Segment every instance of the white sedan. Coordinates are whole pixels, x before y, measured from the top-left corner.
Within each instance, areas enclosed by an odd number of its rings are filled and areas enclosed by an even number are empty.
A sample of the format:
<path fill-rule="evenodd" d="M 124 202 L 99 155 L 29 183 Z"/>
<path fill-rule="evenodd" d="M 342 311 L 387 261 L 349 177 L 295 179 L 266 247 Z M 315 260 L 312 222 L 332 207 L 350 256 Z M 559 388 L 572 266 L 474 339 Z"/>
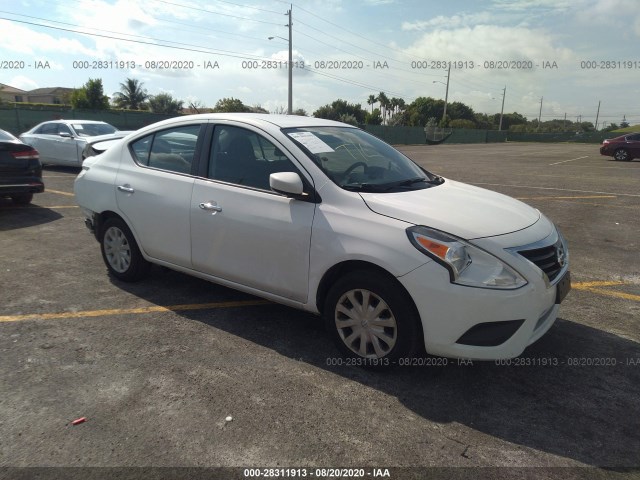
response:
<path fill-rule="evenodd" d="M 54 120 L 41 123 L 19 136 L 20 140 L 40 151 L 41 164 L 76 166 L 81 166 L 87 154 L 82 151 L 95 140 L 103 141 L 123 138 L 132 131 L 120 131 L 112 125 L 101 121 L 81 120 Z"/>
<path fill-rule="evenodd" d="M 151 262 L 323 316 L 328 330 L 342 353 L 361 365 L 400 365 L 423 345 L 429 354 L 470 359 L 501 359 L 517 356 L 549 330 L 557 316 L 560 303 L 570 288 L 567 244 L 554 224 L 537 210 L 510 197 L 437 176 L 425 170 L 387 144 L 360 129 L 337 122 L 305 117 L 249 114 L 207 114 L 174 118 L 143 128 L 103 154 L 86 160 L 75 182 L 75 195 L 90 228 L 100 243 L 103 258 L 111 275 L 125 281 L 139 280 L 148 273 Z"/>

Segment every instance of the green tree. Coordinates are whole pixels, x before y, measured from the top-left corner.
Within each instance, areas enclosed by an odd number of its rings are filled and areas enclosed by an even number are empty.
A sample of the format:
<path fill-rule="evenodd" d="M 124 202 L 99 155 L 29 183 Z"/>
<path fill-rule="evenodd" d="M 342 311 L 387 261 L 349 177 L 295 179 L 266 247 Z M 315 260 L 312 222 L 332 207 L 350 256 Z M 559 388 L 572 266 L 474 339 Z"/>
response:
<path fill-rule="evenodd" d="M 251 108 L 243 104 L 241 100 L 231 97 L 219 99 L 214 108 L 214 112 L 222 112 L 226 113 L 239 112 L 250 112 Z"/>
<path fill-rule="evenodd" d="M 323 106 L 317 109 L 313 114 L 314 117 L 332 120 L 341 121 L 341 117 L 350 115 L 354 117 L 358 125 L 364 123 L 366 111 L 363 110 L 359 104 L 351 104 L 344 100 L 339 99 L 332 102 L 332 104 Z"/>
<path fill-rule="evenodd" d="M 448 104 L 447 111 L 447 115 L 453 120 L 457 120 L 461 119 L 468 120 L 474 123 L 475 117 L 475 113 L 472 108 L 465 104 L 461 102 L 453 102 Z"/>
<path fill-rule="evenodd" d="M 109 108 L 109 101 L 108 96 L 104 95 L 102 81 L 101 79 L 89 79 L 81 88 L 74 90 L 70 98 L 73 109 L 83 109 L 104 110 Z"/>
<path fill-rule="evenodd" d="M 140 110 L 143 106 L 145 102 L 149 97 L 147 90 L 143 88 L 143 83 L 136 79 L 132 78 L 127 78 L 124 83 L 120 83 L 120 91 L 113 94 L 113 102 L 117 108 L 121 108 L 135 110 Z"/>
<path fill-rule="evenodd" d="M 180 113 L 183 107 L 183 101 L 175 99 L 171 94 L 167 93 L 161 93 L 154 96 L 149 97 L 149 104 L 150 110 L 154 113 L 158 113 L 169 114 L 171 115 Z"/>
<path fill-rule="evenodd" d="M 308 116 L 308 114 L 305 109 L 300 108 L 295 110 L 292 113 L 292 115 L 304 116 Z"/>
<path fill-rule="evenodd" d="M 379 125 L 382 123 L 382 119 L 379 108 L 375 108 L 371 113 L 367 112 L 366 112 L 364 120 L 364 123 L 370 125 Z"/>
<path fill-rule="evenodd" d="M 249 111 L 253 113 L 269 114 L 270 112 L 261 106 L 259 105 L 256 105 L 249 107 Z"/>
<path fill-rule="evenodd" d="M 444 111 L 444 100 L 437 100 L 431 97 L 418 97 L 407 106 L 408 122 L 408 126 L 425 126 L 430 118 L 434 118 L 441 119 Z"/>
<path fill-rule="evenodd" d="M 511 113 L 503 114 L 502 126 L 502 130 L 510 130 L 511 126 L 520 125 L 525 125 L 528 123 L 527 118 L 516 112 Z M 492 123 L 498 127 L 500 120 L 500 114 L 495 114 L 492 119 Z"/>
<path fill-rule="evenodd" d="M 474 129 L 476 128 L 476 124 L 472 121 L 467 119 L 456 119 L 449 122 L 449 127 L 453 128 L 468 129 Z"/>

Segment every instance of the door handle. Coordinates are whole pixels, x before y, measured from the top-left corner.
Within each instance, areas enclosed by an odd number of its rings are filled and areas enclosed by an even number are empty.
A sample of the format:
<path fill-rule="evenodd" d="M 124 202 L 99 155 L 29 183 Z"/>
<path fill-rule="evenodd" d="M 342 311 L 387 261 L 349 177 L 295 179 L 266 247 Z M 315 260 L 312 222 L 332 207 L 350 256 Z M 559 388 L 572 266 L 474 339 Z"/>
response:
<path fill-rule="evenodd" d="M 210 201 L 205 203 L 204 202 L 199 204 L 199 208 L 210 211 L 221 212 L 222 208 L 215 203 Z"/>
<path fill-rule="evenodd" d="M 127 193 L 134 193 L 135 190 L 131 187 L 127 185 L 121 185 L 116 188 L 120 191 Z"/>

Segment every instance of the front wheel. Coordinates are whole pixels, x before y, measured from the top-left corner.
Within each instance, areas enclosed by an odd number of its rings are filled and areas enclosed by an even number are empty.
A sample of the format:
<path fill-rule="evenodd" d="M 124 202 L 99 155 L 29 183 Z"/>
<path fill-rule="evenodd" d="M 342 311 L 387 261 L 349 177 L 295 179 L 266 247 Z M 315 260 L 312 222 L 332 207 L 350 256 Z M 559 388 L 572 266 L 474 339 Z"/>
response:
<path fill-rule="evenodd" d="M 340 351 L 347 357 L 373 365 L 393 365 L 401 358 L 408 358 L 414 355 L 423 340 L 419 317 L 411 299 L 394 278 L 372 271 L 361 271 L 347 274 L 336 282 L 327 295 L 324 310 L 325 325 Z"/>
<path fill-rule="evenodd" d="M 103 259 L 110 273 L 119 279 L 131 282 L 142 279 L 149 271 L 150 263 L 146 261 L 142 255 L 133 235 L 127 225 L 120 218 L 111 218 L 104 223 L 101 230 L 100 242 Z"/>

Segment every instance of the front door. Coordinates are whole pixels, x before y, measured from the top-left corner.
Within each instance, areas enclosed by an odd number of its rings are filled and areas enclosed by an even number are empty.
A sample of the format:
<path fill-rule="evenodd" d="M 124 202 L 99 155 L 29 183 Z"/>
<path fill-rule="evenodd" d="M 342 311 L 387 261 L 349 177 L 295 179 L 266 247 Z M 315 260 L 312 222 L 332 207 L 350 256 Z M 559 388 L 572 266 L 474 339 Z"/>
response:
<path fill-rule="evenodd" d="M 309 264 L 309 248 L 315 204 L 286 197 L 269 190 L 269 174 L 283 171 L 292 171 L 301 175 L 300 169 L 271 141 L 262 134 L 248 129 L 227 125 L 216 125 L 214 131 L 210 150 L 207 179 L 199 178 L 195 180 L 191 205 L 192 262 L 195 269 L 213 276 L 299 302 L 307 301 Z"/>

